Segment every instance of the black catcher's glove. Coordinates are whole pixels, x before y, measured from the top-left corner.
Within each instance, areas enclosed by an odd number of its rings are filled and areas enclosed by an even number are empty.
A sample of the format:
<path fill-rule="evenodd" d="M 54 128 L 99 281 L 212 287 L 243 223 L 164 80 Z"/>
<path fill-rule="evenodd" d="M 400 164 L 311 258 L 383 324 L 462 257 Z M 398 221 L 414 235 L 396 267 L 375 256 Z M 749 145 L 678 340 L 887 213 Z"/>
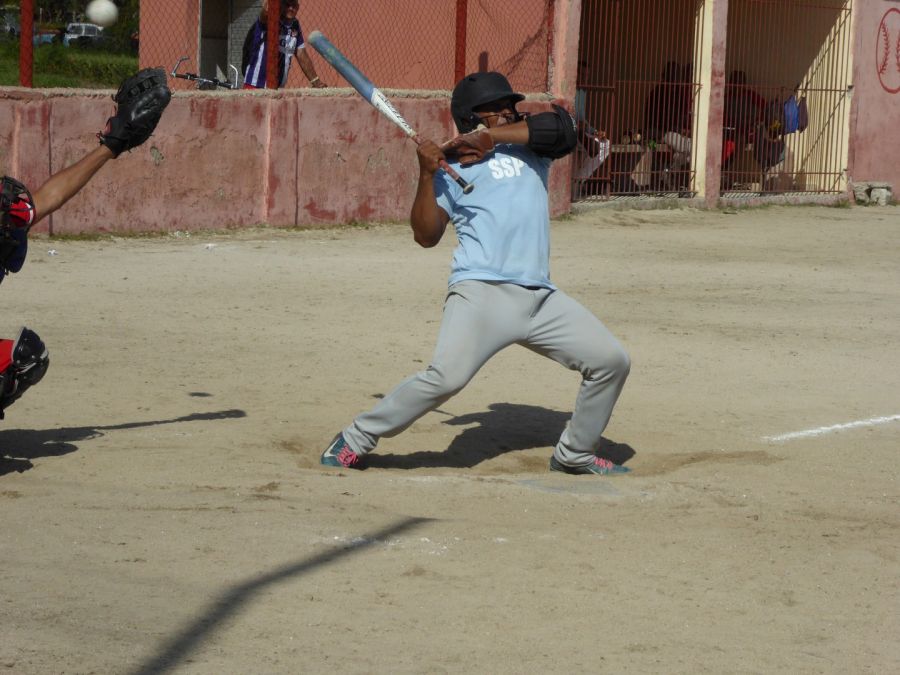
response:
<path fill-rule="evenodd" d="M 145 68 L 124 81 L 113 98 L 117 105 L 116 114 L 107 121 L 106 129 L 99 134 L 100 143 L 107 146 L 116 158 L 122 152 L 138 146 L 145 142 L 153 132 L 171 98 L 171 93 L 167 85 L 166 72 L 160 68 Z"/>

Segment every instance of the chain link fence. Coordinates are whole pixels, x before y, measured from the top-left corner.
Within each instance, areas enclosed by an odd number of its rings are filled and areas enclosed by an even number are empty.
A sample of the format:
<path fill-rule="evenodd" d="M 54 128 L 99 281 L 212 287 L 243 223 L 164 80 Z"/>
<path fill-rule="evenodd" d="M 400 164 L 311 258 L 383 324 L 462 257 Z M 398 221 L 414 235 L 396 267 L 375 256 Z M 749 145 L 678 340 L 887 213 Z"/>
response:
<path fill-rule="evenodd" d="M 0 69 L 1 84 L 21 84 L 28 86 L 112 87 L 137 67 L 160 66 L 169 71 L 184 56 L 183 72 L 193 72 L 204 78 L 243 83 L 244 43 L 265 2 L 280 12 L 297 0 L 115 0 L 120 10 L 118 22 L 106 29 L 92 25 L 84 15 L 85 2 L 66 0 L 20 0 L 21 5 L 4 10 L 15 27 L 6 33 L 2 46 L 6 69 Z M 382 88 L 449 90 L 464 73 L 480 70 L 497 70 L 506 73 L 515 89 L 539 93 L 548 89 L 548 64 L 556 0 L 518 0 L 512 12 L 508 0 L 329 0 L 300 0 L 295 10 L 304 37 L 313 30 L 320 30 Z M 317 74 L 330 86 L 346 86 L 342 78 L 309 48 Z M 286 87 L 310 86 L 297 64 L 289 70 Z M 196 87 L 195 82 L 175 80 L 174 88 Z"/>
<path fill-rule="evenodd" d="M 138 34 L 140 7 L 139 0 L 117 0 L 118 20 L 106 28 L 91 23 L 84 14 L 86 3 L 61 0 L 21 0 L 17 3 L 0 6 L 0 29 L 0 85 L 11 86 L 107 88 L 114 86 L 137 69 L 139 47 Z"/>
<path fill-rule="evenodd" d="M 324 33 L 380 87 L 407 89 L 450 89 L 458 78 L 458 61 L 466 72 L 483 69 L 504 70 L 516 87 L 529 91 L 543 91 L 547 88 L 548 54 L 554 0 L 523 0 L 515 13 L 501 0 L 462 1 L 458 0 L 369 0 L 365 3 L 306 0 L 299 4 L 297 16 L 303 35 L 317 29 Z M 191 11 L 191 0 L 158 0 L 146 9 L 142 27 L 146 26 L 141 52 L 142 65 L 172 61 L 172 56 L 196 54 L 201 76 L 227 78 L 233 66 L 241 69 L 243 45 L 248 32 L 260 15 L 261 0 L 204 0 L 201 12 Z M 314 54 L 310 54 L 323 81 L 334 86 L 345 86 L 339 75 Z M 287 87 L 306 86 L 306 79 L 295 67 L 289 74 Z M 185 30 L 164 30 L 164 26 L 183 25 Z"/>

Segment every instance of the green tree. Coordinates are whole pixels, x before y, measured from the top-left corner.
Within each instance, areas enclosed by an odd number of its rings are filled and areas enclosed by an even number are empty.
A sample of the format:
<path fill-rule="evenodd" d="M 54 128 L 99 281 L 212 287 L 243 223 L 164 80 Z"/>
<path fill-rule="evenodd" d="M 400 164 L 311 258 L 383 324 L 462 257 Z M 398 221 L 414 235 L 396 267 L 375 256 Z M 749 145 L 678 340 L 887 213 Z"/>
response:
<path fill-rule="evenodd" d="M 132 52 L 132 35 L 137 33 L 139 29 L 140 5 L 140 0 L 117 0 L 116 3 L 119 8 L 119 18 L 113 26 L 106 28 L 104 32 L 108 39 L 110 48 L 115 51 L 125 53 Z"/>
<path fill-rule="evenodd" d="M 113 51 L 126 53 L 132 51 L 132 35 L 139 30 L 140 0 L 113 0 L 119 9 L 119 18 L 115 24 L 105 29 L 104 33 L 107 38 L 106 49 Z M 77 21 L 87 21 L 84 12 L 88 0 L 37 0 L 34 5 L 35 21 L 39 22 L 48 27 L 64 27 L 67 23 Z"/>

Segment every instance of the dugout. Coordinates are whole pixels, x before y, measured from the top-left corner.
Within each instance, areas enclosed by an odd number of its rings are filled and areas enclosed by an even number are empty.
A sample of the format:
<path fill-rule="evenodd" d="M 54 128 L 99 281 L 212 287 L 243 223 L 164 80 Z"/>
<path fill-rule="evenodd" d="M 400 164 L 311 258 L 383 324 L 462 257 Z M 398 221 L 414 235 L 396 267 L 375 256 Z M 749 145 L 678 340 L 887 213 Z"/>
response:
<path fill-rule="evenodd" d="M 839 194 L 845 192 L 849 134 L 848 123 L 851 84 L 851 0 L 729 0 L 727 29 L 723 159 L 720 188 L 724 197 L 787 193 Z"/>
<path fill-rule="evenodd" d="M 637 197 L 673 197 L 738 198 L 771 194 L 841 194 L 847 191 L 848 120 L 851 73 L 851 0 L 584 0 L 582 5 L 576 107 L 587 129 L 605 132 L 606 139 L 583 136 L 573 168 L 572 195 L 576 201 Z"/>
<path fill-rule="evenodd" d="M 706 28 L 702 2 L 694 0 L 586 0 L 582 5 L 576 103 L 576 114 L 592 129 L 603 132 L 599 140 L 582 137 L 573 172 L 573 199 L 669 194 L 691 196 L 696 195 L 696 127 L 698 119 L 694 109 L 701 89 L 702 45 Z"/>

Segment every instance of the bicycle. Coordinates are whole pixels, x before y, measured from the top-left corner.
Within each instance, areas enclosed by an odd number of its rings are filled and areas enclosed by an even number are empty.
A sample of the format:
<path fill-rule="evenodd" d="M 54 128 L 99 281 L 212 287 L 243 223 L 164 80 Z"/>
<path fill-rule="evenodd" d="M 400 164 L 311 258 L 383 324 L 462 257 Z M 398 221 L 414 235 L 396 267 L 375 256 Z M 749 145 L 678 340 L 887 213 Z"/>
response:
<path fill-rule="evenodd" d="M 180 57 L 170 73 L 170 77 L 191 81 L 196 83 L 196 88 L 200 90 L 214 90 L 218 88 L 233 90 L 241 89 L 241 85 L 239 84 L 240 76 L 238 69 L 233 65 L 229 64 L 229 68 L 234 74 L 233 82 L 223 81 L 216 78 L 209 78 L 203 77 L 195 73 L 187 72 L 179 73 L 178 70 L 182 63 L 191 60 L 189 56 Z"/>

